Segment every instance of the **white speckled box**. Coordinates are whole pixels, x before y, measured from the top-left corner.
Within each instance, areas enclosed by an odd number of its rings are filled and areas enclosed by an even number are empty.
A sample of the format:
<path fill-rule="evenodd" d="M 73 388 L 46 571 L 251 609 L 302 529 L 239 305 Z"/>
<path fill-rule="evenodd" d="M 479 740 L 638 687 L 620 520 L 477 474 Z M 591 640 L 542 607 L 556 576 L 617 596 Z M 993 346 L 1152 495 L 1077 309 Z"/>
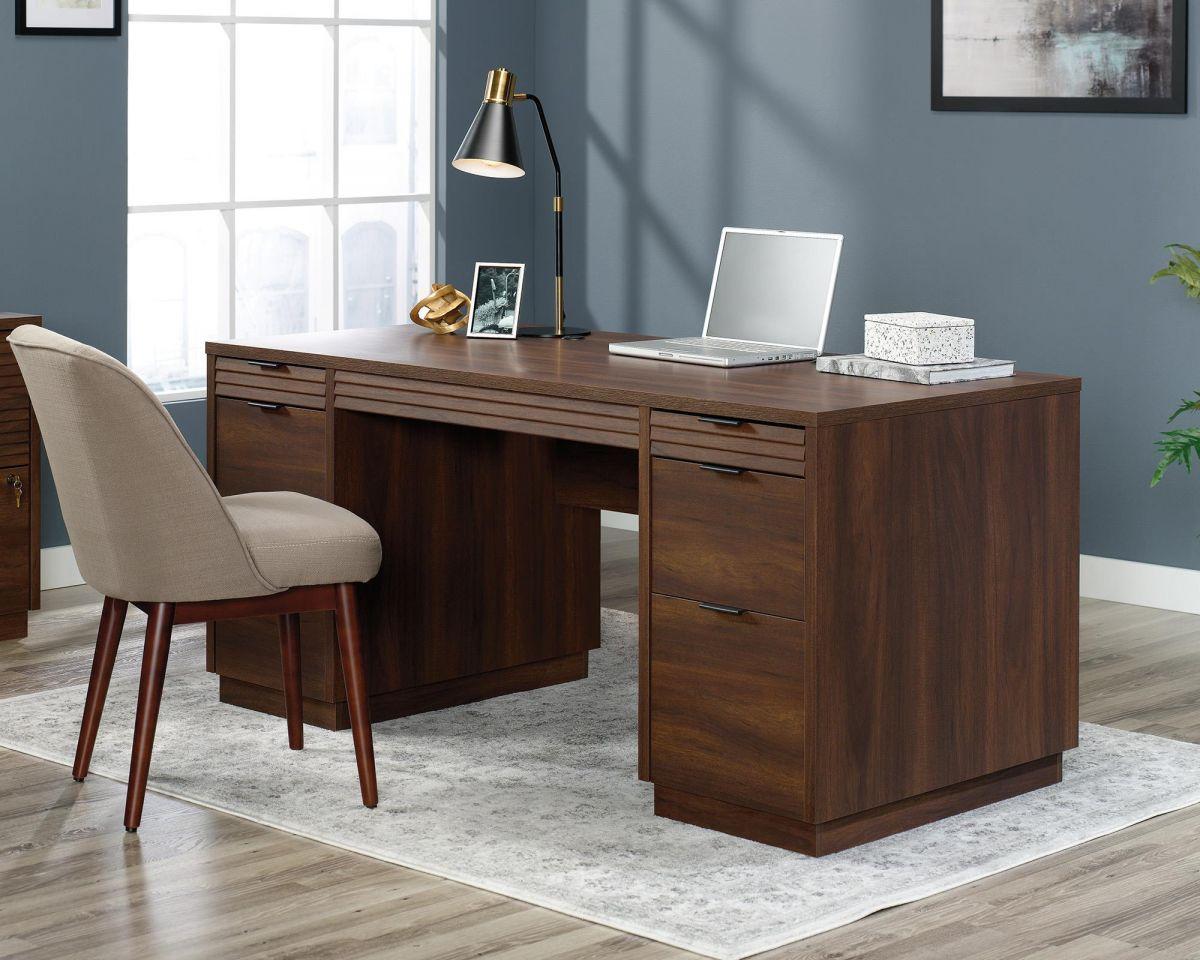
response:
<path fill-rule="evenodd" d="M 923 365 L 967 362 L 974 358 L 974 320 L 927 313 L 899 313 L 891 314 L 866 315 L 864 355 L 876 359 L 908 364 Z"/>

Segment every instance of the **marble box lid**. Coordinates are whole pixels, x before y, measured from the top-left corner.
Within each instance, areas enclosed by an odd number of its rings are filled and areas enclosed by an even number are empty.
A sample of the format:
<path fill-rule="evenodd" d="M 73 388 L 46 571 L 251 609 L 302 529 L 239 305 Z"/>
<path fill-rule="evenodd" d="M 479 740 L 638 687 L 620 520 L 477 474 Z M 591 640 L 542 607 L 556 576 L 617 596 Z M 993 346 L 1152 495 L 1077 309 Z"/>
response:
<path fill-rule="evenodd" d="M 942 328 L 974 326 L 974 319 L 941 315 L 922 312 L 865 315 L 865 321 L 910 328 Z"/>

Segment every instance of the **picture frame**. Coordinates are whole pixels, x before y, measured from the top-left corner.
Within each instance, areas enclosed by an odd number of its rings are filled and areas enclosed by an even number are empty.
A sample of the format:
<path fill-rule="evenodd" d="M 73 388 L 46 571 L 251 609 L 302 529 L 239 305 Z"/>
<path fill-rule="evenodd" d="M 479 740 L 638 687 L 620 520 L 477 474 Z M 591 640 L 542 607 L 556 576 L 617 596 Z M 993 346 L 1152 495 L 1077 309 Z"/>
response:
<path fill-rule="evenodd" d="M 517 333 L 525 267 L 524 263 L 503 263 L 477 262 L 472 286 L 471 313 L 467 328 L 467 337 L 513 339 L 517 338 Z"/>
<path fill-rule="evenodd" d="M 931 0 L 931 108 L 935 111 L 1187 114 L 1188 50 L 1188 0 L 1170 0 L 1169 24 L 1158 21 L 1154 0 L 1139 0 L 1122 6 L 1120 18 L 1111 13 L 1106 22 L 1104 8 L 1083 8 L 1094 22 L 1071 24 L 1067 13 L 1053 12 L 1054 22 L 1024 24 L 1019 31 L 996 10 L 1008 9 L 985 0 Z M 1065 83 L 1072 88 L 1047 89 L 1047 95 L 1005 94 L 1006 85 L 1053 87 Z M 979 29 L 975 31 L 961 29 L 974 15 Z M 1128 90 L 1139 87 L 1149 88 L 1145 95 L 1129 95 Z M 1039 73 L 1039 65 L 1051 61 L 1054 66 Z"/>
<path fill-rule="evenodd" d="M 15 34 L 23 36 L 71 36 L 118 37 L 123 34 L 122 0 L 75 0 L 75 2 L 89 2 L 95 5 L 87 7 L 75 6 L 71 0 L 15 0 L 16 18 Z"/>

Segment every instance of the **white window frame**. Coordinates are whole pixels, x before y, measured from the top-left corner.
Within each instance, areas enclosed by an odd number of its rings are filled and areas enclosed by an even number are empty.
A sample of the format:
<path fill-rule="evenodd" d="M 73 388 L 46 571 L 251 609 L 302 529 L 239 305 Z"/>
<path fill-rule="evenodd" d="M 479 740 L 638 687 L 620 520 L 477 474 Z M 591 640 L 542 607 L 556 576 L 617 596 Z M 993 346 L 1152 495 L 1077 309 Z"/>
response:
<path fill-rule="evenodd" d="M 333 292 L 332 329 L 341 329 L 342 307 L 340 207 L 348 205 L 416 202 L 424 205 L 428 223 L 429 267 L 436 271 L 437 233 L 437 171 L 438 88 L 437 77 L 438 48 L 436 31 L 441 0 L 430 0 L 429 19 L 381 19 L 341 18 L 341 0 L 334 0 L 334 18 L 237 16 L 238 0 L 230 0 L 229 15 L 129 14 L 129 22 L 221 24 L 229 37 L 229 201 L 127 206 L 127 217 L 145 213 L 219 212 L 224 222 L 228 251 L 225 278 L 228 296 L 218 319 L 216 339 L 231 339 L 235 336 L 237 239 L 234 229 L 234 212 L 240 210 L 313 206 L 324 208 L 332 229 L 333 247 L 331 288 Z M 237 87 L 237 32 L 234 26 L 242 24 L 296 25 L 323 26 L 329 30 L 333 41 L 332 73 L 334 88 L 332 119 L 332 197 L 235 201 L 237 182 L 236 159 Z M 340 197 L 341 115 L 341 26 L 416 27 L 424 30 L 430 42 L 430 103 L 428 192 L 365 197 Z M 206 398 L 207 388 L 159 392 L 164 403 Z"/>

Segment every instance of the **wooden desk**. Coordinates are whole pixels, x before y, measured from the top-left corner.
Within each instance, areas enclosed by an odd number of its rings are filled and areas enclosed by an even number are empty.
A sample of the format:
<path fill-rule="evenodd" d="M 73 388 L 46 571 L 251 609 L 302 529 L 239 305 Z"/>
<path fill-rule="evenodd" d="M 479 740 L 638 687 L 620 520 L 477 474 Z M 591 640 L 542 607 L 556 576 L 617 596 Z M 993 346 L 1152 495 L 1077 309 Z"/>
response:
<path fill-rule="evenodd" d="M 823 854 L 1060 780 L 1062 751 L 1077 745 L 1079 379 L 1031 373 L 978 384 L 924 387 L 818 374 L 810 363 L 726 371 L 608 355 L 606 333 L 579 342 L 466 340 L 408 326 L 209 344 L 209 467 L 223 493 L 287 488 L 332 499 L 372 521 L 384 541 L 384 565 L 362 596 L 374 719 L 379 720 L 584 677 L 599 636 L 599 509 L 639 512 L 641 519 L 639 772 L 654 784 L 656 813 L 809 853 Z M 242 621 L 209 630 L 209 669 L 220 674 L 222 700 L 281 714 L 280 672 L 274 622 Z M 347 725 L 332 625 L 316 616 L 304 626 L 305 720 L 336 729 Z"/>
<path fill-rule="evenodd" d="M 16 313 L 0 313 L 0 641 L 26 637 L 28 633 L 28 610 L 40 608 L 41 579 L 40 558 L 40 434 L 25 385 L 7 338 L 18 326 L 43 323 L 41 316 Z"/>

